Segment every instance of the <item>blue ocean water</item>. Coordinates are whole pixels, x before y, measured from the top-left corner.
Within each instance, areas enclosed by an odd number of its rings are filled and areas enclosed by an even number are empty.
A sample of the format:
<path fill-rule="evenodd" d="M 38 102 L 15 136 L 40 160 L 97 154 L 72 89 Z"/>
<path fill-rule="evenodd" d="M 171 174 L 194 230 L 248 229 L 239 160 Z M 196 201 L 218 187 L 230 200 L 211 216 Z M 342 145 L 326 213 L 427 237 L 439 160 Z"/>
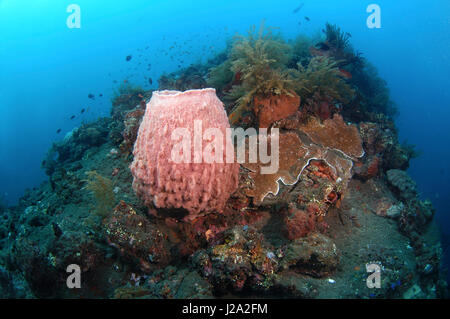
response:
<path fill-rule="evenodd" d="M 431 199 L 437 210 L 437 218 L 445 235 L 450 238 L 450 219 L 448 200 L 450 196 L 450 169 L 448 162 L 450 155 L 450 132 L 448 122 L 450 114 L 450 94 L 448 88 L 450 81 L 450 6 L 449 0 L 345 1 L 322 0 L 246 1 L 230 0 L 225 2 L 201 0 L 192 1 L 172 0 L 165 1 L 143 0 L 123 1 L 81 0 L 65 1 L 43 0 L 0 0 L 0 196 L 10 205 L 15 204 L 26 188 L 36 186 L 46 178 L 41 166 L 42 159 L 51 145 L 80 124 L 109 114 L 111 96 L 124 80 L 147 89 L 156 88 L 159 75 L 199 61 L 205 61 L 225 48 L 227 40 L 237 32 L 244 34 L 251 25 L 259 25 L 264 18 L 266 25 L 279 27 L 282 34 L 288 39 L 301 32 L 312 34 L 319 32 L 327 21 L 337 25 L 350 34 L 353 46 L 378 68 L 380 74 L 387 82 L 399 110 L 399 115 L 396 120 L 401 139 L 415 145 L 422 155 L 411 161 L 409 172 L 417 182 L 423 198 Z M 366 26 L 367 6 L 372 3 L 378 4 L 382 11 L 382 29 L 370 29 Z M 66 24 L 69 13 L 65 9 L 73 2 L 81 7 L 81 28 L 69 29 Z M 96 99 L 89 98 L 92 93 Z"/>

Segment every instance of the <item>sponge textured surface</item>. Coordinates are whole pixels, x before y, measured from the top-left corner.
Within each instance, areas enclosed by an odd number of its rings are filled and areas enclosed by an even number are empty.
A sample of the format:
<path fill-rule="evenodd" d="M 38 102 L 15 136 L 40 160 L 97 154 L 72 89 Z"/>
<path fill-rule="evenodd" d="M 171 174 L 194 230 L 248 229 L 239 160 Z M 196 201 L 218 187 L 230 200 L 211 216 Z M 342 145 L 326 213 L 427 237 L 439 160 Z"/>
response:
<path fill-rule="evenodd" d="M 139 129 L 133 152 L 134 158 L 130 168 L 134 178 L 133 183 L 133 189 L 144 201 L 148 205 L 153 202 L 159 208 L 184 208 L 190 212 L 184 220 L 192 220 L 197 217 L 213 211 L 222 212 L 226 202 L 238 184 L 239 164 L 234 161 L 226 163 L 226 151 L 227 147 L 232 149 L 231 138 L 226 129 L 230 127 L 227 116 L 222 103 L 217 97 L 214 89 L 180 91 L 156 91 L 147 105 L 144 117 Z M 208 145 L 218 145 L 213 140 L 218 140 L 216 135 L 201 139 L 208 128 L 216 128 L 220 130 L 222 137 L 220 141 L 222 150 L 212 147 L 208 149 Z M 205 162 L 204 154 L 214 154 L 215 162 Z M 178 128 L 177 132 L 185 132 L 174 139 L 173 131 Z M 201 148 L 199 154 L 198 142 L 200 137 Z M 201 162 L 197 161 L 200 155 Z M 210 153 L 205 152 L 209 149 Z"/>

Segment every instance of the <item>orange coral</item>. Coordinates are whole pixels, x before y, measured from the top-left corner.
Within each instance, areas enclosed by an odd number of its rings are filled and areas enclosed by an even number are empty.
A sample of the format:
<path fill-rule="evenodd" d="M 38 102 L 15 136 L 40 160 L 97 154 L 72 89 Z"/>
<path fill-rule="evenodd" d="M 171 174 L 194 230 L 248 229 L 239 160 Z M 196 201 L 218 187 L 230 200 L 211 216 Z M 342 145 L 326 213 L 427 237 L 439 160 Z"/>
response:
<path fill-rule="evenodd" d="M 357 128 L 355 125 L 347 125 L 341 116 L 336 113 L 332 119 L 327 119 L 321 124 L 317 118 L 312 118 L 306 123 L 299 128 L 310 137 L 313 142 L 328 148 L 337 150 L 350 157 L 354 157 L 358 158 L 364 155 L 364 151 L 362 145 L 362 140 Z"/>
<path fill-rule="evenodd" d="M 266 128 L 276 121 L 286 118 L 296 113 L 299 107 L 300 103 L 300 97 L 294 92 L 291 93 L 291 95 L 283 94 L 278 95 L 272 94 L 267 97 L 259 96 L 255 96 L 254 100 L 255 110 L 255 115 L 258 116 L 259 122 L 259 127 Z"/>

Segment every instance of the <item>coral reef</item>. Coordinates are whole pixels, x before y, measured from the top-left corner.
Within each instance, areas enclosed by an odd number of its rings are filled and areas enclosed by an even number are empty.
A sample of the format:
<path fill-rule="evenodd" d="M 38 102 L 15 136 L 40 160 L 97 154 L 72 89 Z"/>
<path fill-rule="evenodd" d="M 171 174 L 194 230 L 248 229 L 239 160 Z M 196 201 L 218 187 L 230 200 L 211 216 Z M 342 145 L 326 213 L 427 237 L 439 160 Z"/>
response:
<path fill-rule="evenodd" d="M 0 298 L 215 298 L 219 297 L 330 298 L 442 298 L 448 296 L 441 266 L 442 249 L 431 203 L 420 198 L 415 182 L 406 172 L 410 159 L 417 155 L 412 145 L 400 144 L 393 119 L 395 109 L 385 82 L 378 75 L 374 67 L 353 50 L 349 35 L 335 25 L 326 24 L 323 39 L 314 39 L 301 35 L 289 42 L 262 25 L 258 31 L 253 27 L 246 37 L 238 36 L 214 59 L 160 76 L 158 91 L 147 90 L 127 84 L 120 86 L 112 101 L 111 115 L 80 126 L 52 146 L 41 165 L 50 179 L 27 191 L 15 207 L 0 206 Z M 224 150 L 214 152 L 224 163 L 175 163 L 170 161 L 172 146 L 179 145 L 180 156 L 194 153 L 194 143 L 180 144 L 170 138 L 176 128 L 186 128 L 184 137 L 194 138 L 194 120 L 202 120 L 201 136 L 202 146 L 213 145 L 214 137 L 202 138 L 208 128 L 219 128 L 226 140 L 220 140 L 220 146 L 232 146 L 231 138 L 225 134 L 231 123 L 237 127 L 268 128 L 268 144 L 279 143 L 279 158 L 274 158 L 279 168 L 274 174 L 263 174 L 261 169 L 268 163 L 226 163 Z M 80 265 L 83 284 L 81 289 L 66 289 L 66 267 L 71 264 Z M 369 289 L 366 284 L 368 263 L 381 267 L 381 289 Z"/>

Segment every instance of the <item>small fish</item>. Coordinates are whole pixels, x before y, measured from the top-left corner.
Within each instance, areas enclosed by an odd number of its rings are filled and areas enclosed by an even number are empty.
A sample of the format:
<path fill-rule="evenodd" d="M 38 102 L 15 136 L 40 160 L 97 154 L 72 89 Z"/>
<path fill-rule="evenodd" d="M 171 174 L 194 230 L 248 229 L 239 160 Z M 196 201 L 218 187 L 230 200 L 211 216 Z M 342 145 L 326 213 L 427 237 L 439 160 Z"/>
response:
<path fill-rule="evenodd" d="M 293 10 L 293 12 L 294 14 L 298 12 L 303 8 L 304 4 L 305 3 L 301 3 L 298 7 Z"/>
<path fill-rule="evenodd" d="M 73 115 L 70 117 L 70 121 L 71 120 L 75 119 L 75 115 Z"/>
<path fill-rule="evenodd" d="M 148 78 L 150 79 L 148 80 L 150 85 L 154 84 L 153 83 L 153 82 L 152 78 Z"/>
<path fill-rule="evenodd" d="M 316 45 L 316 46 L 319 50 L 323 50 L 326 51 L 330 49 L 330 47 L 325 43 L 322 42 Z"/>
<path fill-rule="evenodd" d="M 91 93 L 89 93 L 88 96 L 88 98 L 93 99 L 95 99 L 95 95 Z"/>
<path fill-rule="evenodd" d="M 127 62 L 131 60 L 132 59 L 132 55 L 128 55 L 126 58 L 126 60 Z"/>
<path fill-rule="evenodd" d="M 58 135 L 61 131 L 61 129 L 58 129 L 56 132 Z"/>
<path fill-rule="evenodd" d="M 305 20 L 309 22 L 310 20 L 310 18 L 306 16 L 305 17 L 304 16 Z"/>
<path fill-rule="evenodd" d="M 346 78 L 347 79 L 351 79 L 352 77 L 351 73 L 348 72 L 348 71 L 341 69 L 339 69 L 340 72 L 342 77 Z"/>
<path fill-rule="evenodd" d="M 80 112 L 82 115 L 85 111 L 84 107 L 83 110 L 82 108 Z"/>
<path fill-rule="evenodd" d="M 103 97 L 103 94 L 101 93 L 100 92 L 99 97 Z"/>

